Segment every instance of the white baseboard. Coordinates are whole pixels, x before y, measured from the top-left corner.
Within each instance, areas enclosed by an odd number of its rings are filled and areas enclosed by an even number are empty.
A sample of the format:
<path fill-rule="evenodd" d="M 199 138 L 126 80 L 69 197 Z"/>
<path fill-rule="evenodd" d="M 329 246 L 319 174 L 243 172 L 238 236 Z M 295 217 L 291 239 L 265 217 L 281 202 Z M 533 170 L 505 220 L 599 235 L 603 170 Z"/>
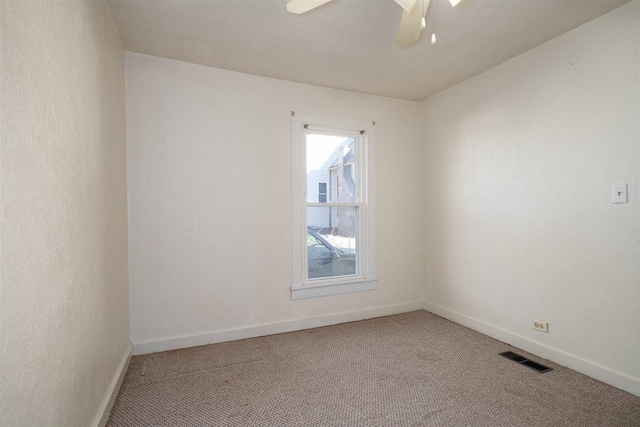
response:
<path fill-rule="evenodd" d="M 560 350 L 535 341 L 449 309 L 436 304 L 425 301 L 423 305 L 424 310 L 442 317 L 469 328 L 543 358 L 567 367 L 590 377 L 640 397 L 640 380 L 626 375 Z"/>
<path fill-rule="evenodd" d="M 127 350 L 123 356 L 103 401 L 92 425 L 98 427 L 105 427 L 114 404 L 132 357 L 133 350 L 133 346 L 130 344 Z"/>
<path fill-rule="evenodd" d="M 311 317 L 251 326 L 192 335 L 174 337 L 158 340 L 133 343 L 133 354 L 138 355 L 191 347 L 257 337 L 343 323 L 409 312 L 423 309 L 422 301 L 417 301 L 397 305 L 378 307 L 369 309 Z"/>

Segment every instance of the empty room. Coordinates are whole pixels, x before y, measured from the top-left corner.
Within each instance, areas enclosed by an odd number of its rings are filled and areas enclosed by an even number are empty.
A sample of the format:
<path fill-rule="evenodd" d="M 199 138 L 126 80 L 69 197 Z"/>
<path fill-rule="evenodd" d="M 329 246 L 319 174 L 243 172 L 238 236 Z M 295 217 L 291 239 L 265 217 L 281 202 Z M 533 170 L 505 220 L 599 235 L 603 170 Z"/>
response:
<path fill-rule="evenodd" d="M 640 0 L 0 0 L 0 426 L 640 426 Z"/>

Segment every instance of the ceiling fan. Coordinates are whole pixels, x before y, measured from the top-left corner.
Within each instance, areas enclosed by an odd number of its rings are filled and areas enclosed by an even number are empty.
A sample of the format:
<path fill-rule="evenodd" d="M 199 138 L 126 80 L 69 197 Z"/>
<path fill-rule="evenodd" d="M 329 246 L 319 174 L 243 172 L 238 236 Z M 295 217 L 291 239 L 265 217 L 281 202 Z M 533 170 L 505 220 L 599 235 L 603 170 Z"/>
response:
<path fill-rule="evenodd" d="M 398 33 L 396 39 L 396 43 L 400 46 L 406 46 L 411 44 L 419 39 L 422 29 L 426 27 L 425 18 L 431 0 L 393 0 L 404 9 Z M 289 0 L 287 3 L 287 10 L 292 13 L 301 14 L 318 7 L 333 0 Z M 456 6 L 461 0 L 449 0 L 452 6 Z M 435 43 L 435 33 L 432 37 L 432 43 Z"/>

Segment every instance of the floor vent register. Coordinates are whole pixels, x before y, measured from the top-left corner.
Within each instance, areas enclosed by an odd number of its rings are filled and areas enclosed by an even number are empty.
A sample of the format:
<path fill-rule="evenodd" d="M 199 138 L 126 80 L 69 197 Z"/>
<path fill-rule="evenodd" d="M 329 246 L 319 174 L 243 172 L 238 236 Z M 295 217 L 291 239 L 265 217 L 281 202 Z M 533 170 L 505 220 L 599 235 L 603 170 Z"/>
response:
<path fill-rule="evenodd" d="M 548 372 L 552 370 L 552 368 L 546 366 L 538 363 L 518 354 L 511 351 L 507 351 L 499 354 L 504 357 L 520 364 L 528 367 L 540 373 Z"/>

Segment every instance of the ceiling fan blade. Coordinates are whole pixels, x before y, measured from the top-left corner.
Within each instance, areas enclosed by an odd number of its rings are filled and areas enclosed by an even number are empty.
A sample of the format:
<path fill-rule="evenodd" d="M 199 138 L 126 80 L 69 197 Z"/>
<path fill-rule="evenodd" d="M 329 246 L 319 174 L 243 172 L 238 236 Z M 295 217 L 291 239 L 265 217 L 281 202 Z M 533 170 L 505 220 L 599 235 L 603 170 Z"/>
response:
<path fill-rule="evenodd" d="M 454 7 L 458 4 L 459 4 L 461 0 L 449 0 L 450 3 L 452 7 Z"/>
<path fill-rule="evenodd" d="M 417 2 L 417 0 L 395 0 L 395 2 L 399 5 L 407 12 L 411 12 L 411 11 Z"/>
<path fill-rule="evenodd" d="M 396 39 L 396 43 L 400 46 L 407 46 L 419 39 L 422 29 L 421 22 L 427 11 L 431 0 L 420 0 L 422 4 L 418 4 L 409 12 L 403 12 L 398 33 Z"/>
<path fill-rule="evenodd" d="M 332 0 L 289 0 L 286 5 L 288 11 L 297 14 L 301 14 L 318 7 L 322 5 L 331 1 Z"/>

